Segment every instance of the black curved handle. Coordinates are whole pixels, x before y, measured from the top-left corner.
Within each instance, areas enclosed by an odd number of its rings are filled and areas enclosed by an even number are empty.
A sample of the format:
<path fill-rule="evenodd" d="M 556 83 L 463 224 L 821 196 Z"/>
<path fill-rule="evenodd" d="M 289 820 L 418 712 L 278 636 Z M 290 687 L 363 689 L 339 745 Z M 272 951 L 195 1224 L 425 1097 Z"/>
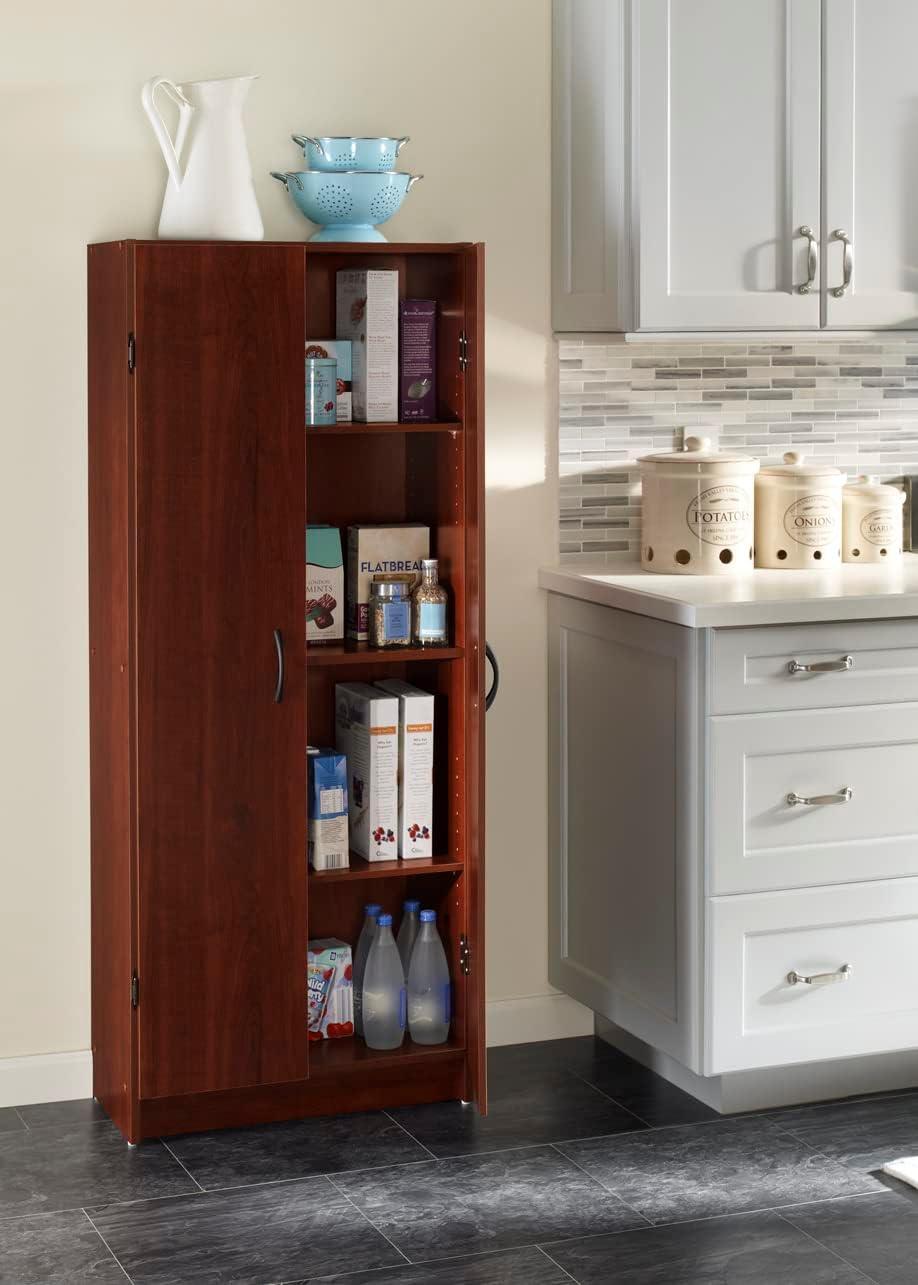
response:
<path fill-rule="evenodd" d="M 493 650 L 487 642 L 485 645 L 485 652 L 486 660 L 490 665 L 492 672 L 492 681 L 485 697 L 485 710 L 488 711 L 493 704 L 498 692 L 500 680 L 500 676 L 498 662 Z"/>
<path fill-rule="evenodd" d="M 273 634 L 276 651 L 277 663 L 277 673 L 274 697 L 275 703 L 280 703 L 283 697 L 284 677 L 284 650 L 282 632 L 278 629 L 274 629 Z"/>

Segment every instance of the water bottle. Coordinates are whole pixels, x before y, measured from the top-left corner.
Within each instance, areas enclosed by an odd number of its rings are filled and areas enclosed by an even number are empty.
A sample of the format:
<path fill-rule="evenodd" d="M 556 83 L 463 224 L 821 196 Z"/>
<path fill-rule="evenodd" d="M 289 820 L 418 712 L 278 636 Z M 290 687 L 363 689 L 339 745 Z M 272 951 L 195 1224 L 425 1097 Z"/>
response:
<path fill-rule="evenodd" d="M 418 917 L 421 906 L 420 900 L 408 900 L 403 903 L 403 914 L 397 938 L 397 945 L 404 973 L 407 979 L 412 951 L 419 931 Z"/>
<path fill-rule="evenodd" d="M 364 923 L 354 952 L 352 978 L 355 1032 L 359 1035 L 363 1035 L 362 1008 L 362 997 L 364 977 L 369 950 L 376 932 L 378 918 L 381 912 L 381 905 L 374 903 L 364 905 Z"/>
<path fill-rule="evenodd" d="M 420 1044 L 440 1044 L 448 1039 L 451 1014 L 451 990 L 446 956 L 436 928 L 436 910 L 425 909 L 420 912 L 420 929 L 413 951 L 407 980 L 409 1033 L 413 1041 Z"/>
<path fill-rule="evenodd" d="M 406 995 L 404 974 L 391 927 L 392 915 L 382 914 L 378 916 L 377 927 L 366 962 L 363 987 L 363 1030 L 367 1047 L 383 1050 L 398 1048 L 404 1039 L 406 1021 Z"/>

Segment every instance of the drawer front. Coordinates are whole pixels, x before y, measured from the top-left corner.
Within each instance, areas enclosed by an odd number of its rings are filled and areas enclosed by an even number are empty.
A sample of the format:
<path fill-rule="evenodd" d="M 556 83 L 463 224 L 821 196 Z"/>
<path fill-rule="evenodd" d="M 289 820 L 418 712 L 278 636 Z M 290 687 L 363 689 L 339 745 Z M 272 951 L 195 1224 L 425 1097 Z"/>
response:
<path fill-rule="evenodd" d="M 711 1074 L 918 1048 L 918 878 L 716 899 L 708 900 L 708 964 L 705 1036 L 705 1071 Z M 789 975 L 839 978 L 847 966 L 847 979 L 810 984 L 790 980 Z"/>
<path fill-rule="evenodd" d="M 918 700 L 918 620 L 893 620 L 714 630 L 712 653 L 712 675 L 709 713 L 718 714 L 804 709 Z M 825 670 L 789 672 L 792 661 L 802 665 L 825 665 Z M 841 666 L 846 657 L 850 657 L 850 667 Z"/>
<path fill-rule="evenodd" d="M 918 704 L 709 718 L 709 767 L 707 813 L 707 889 L 709 896 L 918 875 Z"/>

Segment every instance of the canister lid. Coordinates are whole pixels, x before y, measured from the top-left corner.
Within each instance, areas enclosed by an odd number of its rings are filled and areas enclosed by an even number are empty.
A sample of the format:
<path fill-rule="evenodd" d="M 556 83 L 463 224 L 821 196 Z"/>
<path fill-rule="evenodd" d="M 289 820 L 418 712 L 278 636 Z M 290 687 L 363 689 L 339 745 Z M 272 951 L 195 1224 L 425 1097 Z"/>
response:
<path fill-rule="evenodd" d="M 762 477 L 771 476 L 790 478 L 798 477 L 803 478 L 833 478 L 841 480 L 844 476 L 841 471 L 833 466 L 816 462 L 812 463 L 805 462 L 805 457 L 800 451 L 790 450 L 783 454 L 783 464 L 766 466 L 761 469 Z"/>
<path fill-rule="evenodd" d="M 722 472 L 734 474 L 738 473 L 753 474 L 758 471 L 760 461 L 748 455 L 736 452 L 719 452 L 712 449 L 711 440 L 705 436 L 687 435 L 684 439 L 683 449 L 672 452 L 662 453 L 642 457 L 639 462 L 643 465 L 661 465 L 683 467 L 688 471 L 712 473 Z"/>
<path fill-rule="evenodd" d="M 409 596 L 409 587 L 404 581 L 390 580 L 373 580 L 370 586 L 370 595 L 383 600 L 395 600 L 404 599 Z"/>
<path fill-rule="evenodd" d="M 877 475 L 860 475 L 852 481 L 847 483 L 843 488 L 843 494 L 854 499 L 861 499 L 868 502 L 891 505 L 903 504 L 905 500 L 905 492 L 892 484 L 882 483 Z"/>

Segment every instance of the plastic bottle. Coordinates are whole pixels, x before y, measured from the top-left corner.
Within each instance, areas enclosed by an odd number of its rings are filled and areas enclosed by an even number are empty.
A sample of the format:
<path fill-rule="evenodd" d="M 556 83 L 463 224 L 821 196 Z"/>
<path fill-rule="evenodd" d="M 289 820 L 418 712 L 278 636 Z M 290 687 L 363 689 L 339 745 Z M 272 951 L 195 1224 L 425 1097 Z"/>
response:
<path fill-rule="evenodd" d="M 420 912 L 420 929 L 412 954 L 407 983 L 409 1032 L 412 1040 L 420 1044 L 437 1044 L 445 1042 L 448 1038 L 451 1014 L 451 989 L 446 956 L 436 928 L 436 910 L 425 909 Z"/>
<path fill-rule="evenodd" d="M 363 987 L 363 1032 L 368 1047 L 382 1050 L 398 1048 L 403 1041 L 406 1023 L 406 994 L 404 974 L 391 928 L 392 916 L 381 913 L 367 959 Z"/>
<path fill-rule="evenodd" d="M 417 900 L 408 900 L 403 903 L 403 914 L 397 938 L 397 945 L 402 965 L 406 978 L 409 970 L 411 954 L 419 931 L 419 912 L 422 904 Z"/>
<path fill-rule="evenodd" d="M 374 903 L 364 905 L 364 923 L 354 952 L 352 978 L 355 1032 L 359 1035 L 363 1035 L 362 1010 L 362 997 L 364 977 L 369 950 L 376 932 L 378 918 L 381 912 L 381 905 Z"/>

